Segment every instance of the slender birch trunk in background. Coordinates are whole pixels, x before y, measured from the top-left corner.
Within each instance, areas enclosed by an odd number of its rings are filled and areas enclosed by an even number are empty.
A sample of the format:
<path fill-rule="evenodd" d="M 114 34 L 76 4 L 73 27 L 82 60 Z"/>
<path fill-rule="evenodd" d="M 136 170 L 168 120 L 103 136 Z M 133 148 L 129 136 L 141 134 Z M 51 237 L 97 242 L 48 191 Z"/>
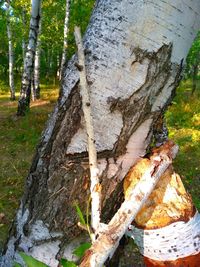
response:
<path fill-rule="evenodd" d="M 24 70 L 25 62 L 26 48 L 26 44 L 25 35 L 23 31 L 22 42 L 22 48 L 23 64 L 23 68 Z M 24 8 L 22 8 L 22 22 L 23 28 L 25 31 L 26 25 L 26 12 Z"/>
<path fill-rule="evenodd" d="M 46 78 L 48 83 L 49 83 L 52 69 L 52 64 L 53 54 L 52 56 L 53 49 L 50 47 L 47 48 L 46 59 Z"/>
<path fill-rule="evenodd" d="M 15 100 L 15 94 L 14 77 L 14 54 L 12 40 L 12 32 L 10 22 L 10 1 L 7 1 L 7 34 L 8 38 L 9 52 L 9 80 L 10 94 L 10 98 L 11 100 Z"/>
<path fill-rule="evenodd" d="M 40 63 L 41 45 L 41 41 L 40 37 L 41 31 L 41 25 L 42 23 L 40 18 L 39 28 L 38 37 L 37 41 L 35 57 L 34 66 L 33 82 L 32 99 L 33 101 L 37 99 L 40 99 Z"/>
<path fill-rule="evenodd" d="M 61 81 L 63 70 L 64 64 L 66 63 L 67 55 L 67 44 L 68 46 L 67 40 L 69 28 L 68 29 L 69 24 L 70 8 L 70 4 L 71 0 L 66 0 L 66 9 L 64 25 L 64 34 L 63 49 L 61 62 L 60 71 L 59 76 L 60 74 L 60 79 Z"/>
<path fill-rule="evenodd" d="M 157 119 L 162 116 L 174 95 L 175 89 L 178 84 L 182 67 L 182 59 L 186 57 L 193 40 L 200 26 L 200 21 L 198 16 L 200 12 L 200 4 L 199 0 L 188 1 L 189 4 L 181 0 L 150 1 L 130 0 L 112 1 L 98 0 L 85 35 L 83 39 L 83 46 L 85 50 L 85 64 L 87 71 L 87 80 L 90 87 L 90 93 L 91 109 L 94 126 L 99 174 L 102 187 L 102 222 L 107 223 L 113 216 L 120 203 L 119 195 L 122 191 L 120 182 L 137 160 L 145 155 L 152 141 L 155 132 Z M 11 230 L 9 239 L 3 257 L 1 267 L 11 267 L 14 259 L 20 262 L 19 251 L 23 250 L 52 267 L 58 266 L 58 257 L 71 259 L 73 250 L 84 237 L 78 225 L 78 217 L 73 203 L 77 203 L 85 214 L 90 193 L 89 169 L 87 147 L 87 135 L 84 125 L 81 97 L 79 87 L 79 74 L 77 68 L 77 59 L 75 55 L 64 69 L 59 100 L 43 134 L 27 178 L 25 192 Z M 172 210 L 171 216 L 175 215 Z"/>
<path fill-rule="evenodd" d="M 197 86 L 197 81 L 199 68 L 200 62 L 199 63 L 200 59 L 200 50 L 196 57 L 196 62 L 193 64 L 192 69 L 192 90 L 191 94 L 193 95 L 196 90 Z"/>
<path fill-rule="evenodd" d="M 32 0 L 31 5 L 32 3 L 31 16 L 30 22 L 29 39 L 27 49 L 26 51 L 25 62 L 22 78 L 20 95 L 18 103 L 17 115 L 20 116 L 24 116 L 26 112 L 27 111 L 28 111 L 30 106 L 31 86 L 32 79 L 33 73 L 34 63 L 36 47 L 38 34 L 40 18 L 41 0 Z"/>

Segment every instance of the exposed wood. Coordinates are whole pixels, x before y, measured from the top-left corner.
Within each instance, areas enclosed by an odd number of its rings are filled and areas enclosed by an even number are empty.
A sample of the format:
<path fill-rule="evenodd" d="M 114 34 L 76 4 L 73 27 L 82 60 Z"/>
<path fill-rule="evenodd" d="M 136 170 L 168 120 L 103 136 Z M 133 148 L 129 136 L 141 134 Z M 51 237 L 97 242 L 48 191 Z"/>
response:
<path fill-rule="evenodd" d="M 100 170 L 103 190 L 103 200 L 102 207 L 106 205 L 107 215 L 102 217 L 107 222 L 110 212 L 116 212 L 115 207 L 111 209 L 110 204 L 116 203 L 120 200 L 112 194 L 120 181 L 137 160 L 146 154 L 146 150 L 151 141 L 154 124 L 159 115 L 163 113 L 173 97 L 175 89 L 180 78 L 181 68 L 181 59 L 185 57 L 194 37 L 199 29 L 200 22 L 197 15 L 200 5 L 198 0 L 190 1 L 190 5 L 184 2 L 168 0 L 159 2 L 151 1 L 112 1 L 98 0 L 85 34 L 84 39 L 85 63 L 87 67 L 87 78 L 90 84 L 91 101 L 96 143 L 98 154 L 98 166 Z M 43 261 L 52 267 L 57 267 L 56 256 L 64 257 L 73 240 L 80 237 L 80 230 L 77 225 L 78 219 L 73 203 L 77 201 L 84 214 L 90 192 L 89 187 L 89 174 L 87 146 L 87 137 L 85 129 L 79 90 L 79 73 L 75 64 L 77 60 L 75 55 L 68 63 L 64 70 L 59 100 L 47 124 L 38 147 L 27 178 L 24 195 L 10 234 L 9 241 L 2 260 L 2 266 L 12 267 L 12 261 L 18 259 L 18 250 L 28 251 L 29 255 L 36 255 L 38 260 Z M 44 257 L 47 251 L 47 245 L 52 247 L 48 251 L 48 257 Z M 36 225 L 40 235 L 35 234 Z M 45 231 L 39 222 L 46 226 Z M 59 191 L 63 186 L 66 190 Z M 55 232 L 60 234 L 55 237 Z M 51 264 L 53 258 L 55 263 Z"/>
<path fill-rule="evenodd" d="M 89 160 L 90 172 L 90 176 L 91 208 L 91 225 L 95 232 L 96 232 L 98 228 L 100 223 L 101 203 L 101 186 L 99 182 L 99 172 L 97 160 L 97 153 L 95 145 L 95 138 L 93 125 L 92 118 L 92 114 L 90 98 L 89 93 L 89 88 L 87 82 L 85 64 L 85 60 L 83 46 L 81 37 L 80 28 L 76 26 L 74 32 L 75 36 L 76 44 L 78 48 L 79 69 L 80 79 L 80 91 L 82 99 L 82 105 L 84 116 L 86 128 L 88 139 L 88 148 Z"/>
<path fill-rule="evenodd" d="M 118 243 L 133 220 L 146 201 L 152 191 L 156 185 L 158 181 L 161 176 L 166 170 L 171 163 L 173 158 L 175 157 L 178 151 L 178 147 L 171 142 L 170 142 L 163 146 L 159 153 L 153 154 L 150 160 L 150 163 L 145 170 L 139 181 L 135 187 L 130 187 L 128 192 L 126 194 L 125 200 L 122 204 L 120 208 L 111 220 L 108 225 L 106 230 L 102 233 L 94 243 L 91 248 L 87 251 L 79 267 L 98 267 L 102 266 L 108 257 L 112 256 L 113 253 L 118 245 Z"/>
<path fill-rule="evenodd" d="M 190 196 L 186 191 L 179 175 L 174 172 L 172 165 L 171 164 L 161 177 L 152 193 L 137 215 L 133 226 L 129 227 L 127 234 L 132 237 L 133 237 L 140 250 L 141 254 L 145 256 L 145 262 L 147 266 L 184 266 L 197 266 L 200 262 L 200 258 L 199 254 L 200 250 L 200 226 L 200 216 L 194 207 Z M 144 170 L 150 163 L 150 159 L 141 159 L 135 167 L 131 170 L 124 183 L 124 188 L 127 194 L 130 188 L 135 187 L 139 181 L 139 177 Z M 160 153 L 161 148 L 154 149 L 154 153 Z"/>

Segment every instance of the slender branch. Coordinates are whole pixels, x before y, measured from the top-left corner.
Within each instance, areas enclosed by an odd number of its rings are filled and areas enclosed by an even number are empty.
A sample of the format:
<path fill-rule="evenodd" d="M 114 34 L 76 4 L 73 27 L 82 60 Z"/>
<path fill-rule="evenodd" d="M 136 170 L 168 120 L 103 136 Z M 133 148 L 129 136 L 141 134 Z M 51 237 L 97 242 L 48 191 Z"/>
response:
<path fill-rule="evenodd" d="M 86 77 L 85 60 L 83 46 L 81 37 L 80 28 L 75 26 L 74 36 L 75 35 L 76 44 L 78 48 L 78 57 L 79 63 L 77 66 L 79 71 L 80 77 L 80 91 L 82 98 L 82 106 L 86 125 L 86 129 L 88 138 L 88 144 L 89 162 L 90 168 L 91 184 L 90 188 L 91 194 L 91 225 L 96 234 L 100 223 L 100 210 L 101 203 L 100 205 L 101 187 L 99 181 L 99 173 L 97 161 L 97 154 L 95 144 L 95 140 L 92 120 L 91 109 L 90 99 L 89 94 L 89 90 Z"/>
<path fill-rule="evenodd" d="M 136 186 L 130 191 L 125 200 L 122 204 L 120 208 L 117 212 L 113 217 L 107 226 L 107 229 L 103 233 L 99 235 L 98 239 L 94 242 L 92 246 L 86 253 L 79 267 L 99 267 L 103 265 L 107 258 L 112 256 L 120 240 L 126 231 L 128 227 L 134 219 L 140 210 L 150 194 L 156 185 L 158 181 L 161 176 L 172 162 L 172 158 L 174 158 L 178 151 L 178 146 L 171 143 L 167 149 L 155 153 L 151 158 L 150 163 L 150 167 L 146 171 Z"/>

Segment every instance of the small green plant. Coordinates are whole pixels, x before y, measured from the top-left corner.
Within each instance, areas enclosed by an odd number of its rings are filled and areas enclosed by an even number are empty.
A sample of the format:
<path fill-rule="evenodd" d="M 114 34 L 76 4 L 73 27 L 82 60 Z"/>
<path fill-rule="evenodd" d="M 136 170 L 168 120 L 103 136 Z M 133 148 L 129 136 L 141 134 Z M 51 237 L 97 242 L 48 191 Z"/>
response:
<path fill-rule="evenodd" d="M 25 263 L 27 267 L 48 267 L 47 265 L 37 260 L 31 256 L 28 255 L 23 252 L 21 252 L 19 253 Z M 21 265 L 17 263 L 16 262 L 14 266 L 16 267 L 21 266 Z"/>
<path fill-rule="evenodd" d="M 61 263 L 60 261 L 61 266 L 66 267 L 76 267 L 77 266 L 74 262 L 66 260 L 67 259 L 61 259 Z"/>
<path fill-rule="evenodd" d="M 39 261 L 31 256 L 28 255 L 23 252 L 21 252 L 19 253 L 25 263 L 27 267 L 49 267 L 46 264 L 40 261 Z M 87 215 L 87 219 L 86 221 L 83 214 L 83 213 L 77 203 L 75 203 L 75 208 L 81 224 L 84 228 L 90 235 L 90 232 L 88 222 L 89 206 L 89 202 L 88 200 Z M 91 247 L 91 243 L 87 242 L 85 243 L 83 243 L 74 250 L 73 253 L 76 256 L 81 259 L 86 251 L 88 249 Z M 61 259 L 60 264 L 60 266 L 65 267 L 76 267 L 77 265 L 73 262 L 66 259 Z M 14 267 L 20 267 L 22 266 L 18 263 L 14 263 Z"/>
<path fill-rule="evenodd" d="M 23 252 L 21 252 L 19 253 L 27 267 L 49 267 L 46 264 L 40 261 L 39 261 L 31 256 L 28 255 Z M 73 251 L 73 254 L 80 258 L 84 255 L 85 251 L 90 248 L 91 244 L 92 243 L 83 243 Z M 60 264 L 63 267 L 76 267 L 77 265 L 73 262 L 66 259 L 61 259 Z M 21 265 L 20 264 L 15 262 L 14 265 L 14 267 L 21 267 Z"/>

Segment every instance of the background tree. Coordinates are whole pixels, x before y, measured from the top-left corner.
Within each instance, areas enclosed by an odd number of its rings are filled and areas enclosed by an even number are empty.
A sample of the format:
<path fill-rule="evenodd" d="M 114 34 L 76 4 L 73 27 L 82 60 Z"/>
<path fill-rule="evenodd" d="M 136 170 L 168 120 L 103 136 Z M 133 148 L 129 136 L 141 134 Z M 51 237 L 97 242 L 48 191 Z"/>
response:
<path fill-rule="evenodd" d="M 41 47 L 41 30 L 42 24 L 41 19 L 40 19 L 38 35 L 37 43 L 36 46 L 36 50 L 34 64 L 33 82 L 32 85 L 32 100 L 40 99 L 40 65 Z"/>
<path fill-rule="evenodd" d="M 99 166 L 103 191 L 102 203 L 105 208 L 103 215 L 105 221 L 109 219 L 115 209 L 112 205 L 117 203 L 116 188 L 118 184 L 138 158 L 144 155 L 151 142 L 154 127 L 173 97 L 175 88 L 179 82 L 182 65 L 182 59 L 185 58 L 194 37 L 199 27 L 195 12 L 200 10 L 199 1 L 193 1 L 190 8 L 186 4 L 169 0 L 161 3 L 133 1 L 107 1 L 99 0 L 96 5 L 84 38 L 87 72 L 87 76 L 91 92 L 91 103 Z M 4 259 L 4 266 L 10 266 L 10 258 L 14 257 L 19 260 L 18 255 L 14 250 L 22 249 L 44 261 L 51 266 L 57 266 L 55 255 L 65 256 L 70 241 L 79 236 L 80 230 L 77 226 L 77 216 L 73 206 L 75 201 L 84 211 L 89 197 L 88 189 L 87 138 L 82 121 L 81 101 L 79 91 L 79 77 L 76 67 L 76 57 L 73 57 L 66 68 L 63 78 L 62 89 L 59 100 L 43 134 L 27 178 L 26 189 L 10 237 Z"/>
<path fill-rule="evenodd" d="M 66 0 L 66 9 L 64 25 L 64 36 L 63 49 L 61 62 L 60 73 L 60 78 L 61 78 L 63 70 L 64 65 L 66 61 L 67 51 L 67 43 L 68 31 L 69 31 L 68 27 L 69 23 L 70 9 L 70 0 Z"/>
<path fill-rule="evenodd" d="M 15 100 L 15 94 L 14 77 L 14 53 L 13 49 L 12 34 L 11 24 L 10 13 L 12 12 L 10 8 L 10 0 L 6 1 L 6 5 L 7 11 L 6 10 L 7 24 L 7 34 L 8 38 L 9 52 L 9 78 L 10 94 L 10 98 L 11 100 Z"/>
<path fill-rule="evenodd" d="M 20 96 L 18 103 L 17 115 L 20 116 L 25 115 L 26 112 L 29 108 L 30 102 L 31 90 L 32 76 L 34 63 L 36 47 L 38 34 L 40 18 L 41 1 L 39 0 L 32 0 L 31 18 L 30 22 L 29 39 L 26 53 L 24 69 L 23 71 L 21 87 Z"/>
<path fill-rule="evenodd" d="M 178 83 L 182 66 L 182 60 L 186 55 L 192 40 L 190 33 L 199 28 L 199 20 L 195 20 L 194 10 L 200 10 L 198 1 L 194 2 L 192 7 L 169 1 L 163 2 L 158 5 L 151 2 L 146 2 L 141 5 L 140 1 L 107 2 L 103 1 L 98 1 L 84 39 L 88 80 L 90 85 L 92 106 L 98 155 L 98 162 L 102 180 L 104 213 L 103 217 L 105 222 L 116 208 L 111 205 L 117 203 L 116 193 L 115 189 L 120 181 L 138 158 L 144 155 L 149 144 L 157 121 L 165 110 L 173 95 L 175 87 Z M 78 202 L 80 207 L 85 210 L 88 197 L 88 181 L 87 148 L 86 135 L 84 130 L 79 89 L 79 78 L 76 66 L 76 60 L 74 56 L 65 70 L 60 98 L 53 114 L 44 132 L 27 179 L 26 189 L 9 241 L 5 259 L 4 266 L 10 266 L 9 257 L 19 257 L 13 248 L 22 249 L 43 260 L 52 266 L 56 265 L 55 254 L 66 255 L 68 244 L 81 233 L 77 226 L 77 217 L 74 207 L 74 201 Z M 178 28 L 181 34 L 176 34 Z M 45 259 L 41 255 L 48 255 Z M 163 21 L 166 23 L 164 28 Z"/>
<path fill-rule="evenodd" d="M 187 76 L 192 78 L 192 94 L 194 93 L 197 87 L 198 74 L 199 70 L 200 62 L 200 32 L 199 32 L 193 44 L 187 57 L 187 61 L 186 72 Z"/>

